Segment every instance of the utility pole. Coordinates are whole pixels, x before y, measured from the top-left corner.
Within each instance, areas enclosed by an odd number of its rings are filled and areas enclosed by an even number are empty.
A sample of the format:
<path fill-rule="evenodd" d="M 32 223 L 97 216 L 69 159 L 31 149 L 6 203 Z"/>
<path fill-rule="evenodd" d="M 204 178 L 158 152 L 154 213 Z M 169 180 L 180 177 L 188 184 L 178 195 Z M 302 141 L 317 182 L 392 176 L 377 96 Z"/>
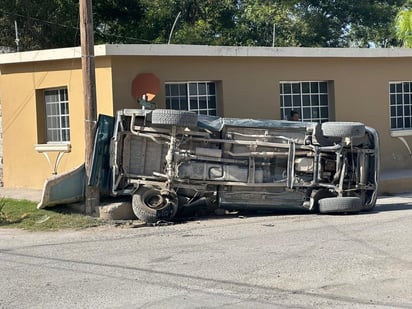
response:
<path fill-rule="evenodd" d="M 91 170 L 94 139 L 97 120 L 96 95 L 95 76 L 94 42 L 93 29 L 92 6 L 92 0 L 80 0 L 80 23 L 81 45 L 81 56 L 84 98 L 85 128 L 85 167 L 86 173 L 85 196 L 85 212 L 90 215 L 94 213 L 100 202 L 100 194 L 98 186 L 88 186 L 91 174 Z"/>
<path fill-rule="evenodd" d="M 272 47 L 275 47 L 276 31 L 276 25 L 274 22 L 273 26 L 272 39 Z"/>
<path fill-rule="evenodd" d="M 168 44 L 170 44 L 173 32 L 178 19 L 180 17 L 181 13 L 181 11 L 179 11 L 178 15 L 177 15 L 173 24 L 169 35 Z"/>
<path fill-rule="evenodd" d="M 14 21 L 15 25 L 15 34 L 16 38 L 15 39 L 16 47 L 16 51 L 19 52 L 19 40 L 20 42 L 19 38 L 18 33 L 17 21 Z"/>

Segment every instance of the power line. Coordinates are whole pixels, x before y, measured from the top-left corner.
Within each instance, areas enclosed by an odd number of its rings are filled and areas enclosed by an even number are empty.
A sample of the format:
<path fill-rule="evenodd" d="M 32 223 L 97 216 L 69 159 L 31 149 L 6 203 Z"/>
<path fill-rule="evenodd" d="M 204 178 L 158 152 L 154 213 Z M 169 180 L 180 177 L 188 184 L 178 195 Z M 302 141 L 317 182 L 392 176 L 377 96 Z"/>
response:
<path fill-rule="evenodd" d="M 63 28 L 79 31 L 80 29 L 79 27 L 69 26 L 59 23 L 52 22 L 45 20 L 25 15 L 22 15 L 17 13 L 13 13 L 7 12 L 1 9 L 0 8 L 0 12 L 10 16 L 19 17 L 39 22 L 45 24 L 62 27 Z M 138 38 L 119 35 L 107 33 L 103 33 L 95 30 L 95 35 L 105 38 L 106 37 L 110 38 L 114 38 L 126 40 L 133 40 L 139 42 L 150 43 L 154 44 L 153 40 L 140 39 Z"/>
<path fill-rule="evenodd" d="M 49 22 L 49 21 L 25 15 L 23 15 L 16 13 L 11 13 L 0 9 L 1 12 L 7 15 L 11 16 L 15 16 L 24 18 L 40 22 L 46 24 L 48 24 L 65 28 L 70 28 L 75 30 L 79 30 L 80 29 L 79 27 L 67 26 L 60 23 Z"/>

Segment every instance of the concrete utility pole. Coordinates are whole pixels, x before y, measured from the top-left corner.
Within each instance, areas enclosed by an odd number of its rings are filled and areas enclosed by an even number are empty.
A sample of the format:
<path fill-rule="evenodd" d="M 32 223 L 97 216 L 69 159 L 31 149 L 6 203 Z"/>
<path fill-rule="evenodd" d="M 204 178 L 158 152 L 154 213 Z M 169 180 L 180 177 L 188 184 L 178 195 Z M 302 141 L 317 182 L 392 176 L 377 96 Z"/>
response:
<path fill-rule="evenodd" d="M 178 15 L 177 15 L 173 24 L 169 35 L 168 44 L 170 44 L 173 32 L 178 19 L 180 17 L 181 13 L 181 11 L 179 11 Z"/>
<path fill-rule="evenodd" d="M 19 41 L 20 41 L 18 33 L 17 21 L 14 21 L 15 25 L 15 35 L 16 51 L 18 52 L 20 51 L 19 46 Z"/>
<path fill-rule="evenodd" d="M 276 26 L 274 22 L 273 26 L 272 41 L 272 47 L 275 47 L 276 31 Z"/>
<path fill-rule="evenodd" d="M 96 126 L 97 118 L 96 97 L 95 74 L 94 41 L 93 30 L 92 7 L 92 0 L 80 0 L 80 22 L 81 44 L 81 53 L 84 99 L 85 125 L 85 162 L 86 176 L 85 199 L 85 210 L 86 214 L 93 214 L 96 208 L 99 204 L 100 194 L 98 187 L 90 186 L 88 185 L 91 174 L 91 164 Z"/>

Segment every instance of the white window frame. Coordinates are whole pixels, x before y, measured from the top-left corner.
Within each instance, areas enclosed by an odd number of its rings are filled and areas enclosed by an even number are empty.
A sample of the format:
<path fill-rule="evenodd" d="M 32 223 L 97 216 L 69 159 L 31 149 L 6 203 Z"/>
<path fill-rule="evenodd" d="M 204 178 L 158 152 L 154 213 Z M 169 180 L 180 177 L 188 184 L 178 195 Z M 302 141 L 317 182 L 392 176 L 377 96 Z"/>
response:
<path fill-rule="evenodd" d="M 46 131 L 46 144 L 52 144 L 56 143 L 60 144 L 65 143 L 70 143 L 70 130 L 69 107 L 68 90 L 65 86 L 61 88 L 44 89 L 45 119 Z"/>
<path fill-rule="evenodd" d="M 391 136 L 395 137 L 410 136 L 412 135 L 412 81 L 389 81 L 389 120 L 390 124 Z"/>
<path fill-rule="evenodd" d="M 214 81 L 187 81 L 183 82 L 165 82 L 165 89 L 166 109 L 175 109 L 192 111 L 200 114 L 213 115 L 217 115 L 217 83 Z M 214 93 L 210 93 L 210 85 L 213 83 Z M 172 87 L 177 87 L 176 91 L 172 95 Z"/>
<path fill-rule="evenodd" d="M 280 110 L 282 119 L 288 120 L 291 111 L 293 110 L 298 112 L 301 121 L 316 122 L 325 122 L 329 120 L 330 108 L 329 81 L 317 80 L 315 81 L 280 81 Z M 326 88 L 326 92 L 321 90 L 325 84 Z"/>

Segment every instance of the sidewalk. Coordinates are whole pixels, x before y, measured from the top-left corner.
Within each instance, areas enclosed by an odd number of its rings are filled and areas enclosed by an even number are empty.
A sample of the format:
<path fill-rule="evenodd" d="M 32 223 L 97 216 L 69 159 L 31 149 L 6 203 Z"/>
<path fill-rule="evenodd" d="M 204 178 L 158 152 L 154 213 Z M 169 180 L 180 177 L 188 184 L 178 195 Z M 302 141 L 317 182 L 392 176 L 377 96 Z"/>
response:
<path fill-rule="evenodd" d="M 10 198 L 18 200 L 27 200 L 35 202 L 40 202 L 42 194 L 42 190 L 40 189 L 36 190 L 38 189 L 17 188 L 8 188 L 0 187 L 0 198 L 4 197 L 6 198 Z"/>

